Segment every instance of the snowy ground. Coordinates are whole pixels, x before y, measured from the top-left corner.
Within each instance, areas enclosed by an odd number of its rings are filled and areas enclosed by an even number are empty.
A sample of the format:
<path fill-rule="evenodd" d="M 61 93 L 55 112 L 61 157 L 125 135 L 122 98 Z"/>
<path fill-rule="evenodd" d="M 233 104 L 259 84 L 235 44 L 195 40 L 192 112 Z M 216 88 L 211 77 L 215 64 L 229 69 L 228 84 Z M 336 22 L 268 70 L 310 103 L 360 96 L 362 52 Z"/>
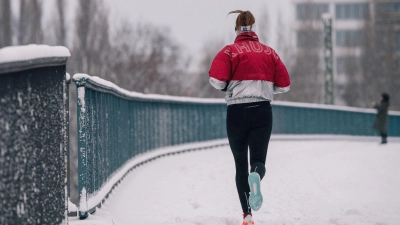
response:
<path fill-rule="evenodd" d="M 400 139 L 386 145 L 379 145 L 377 137 L 368 139 L 350 140 L 296 140 L 272 139 L 267 158 L 267 172 L 261 187 L 264 197 L 264 205 L 259 211 L 253 213 L 256 224 L 277 225 L 400 225 Z M 241 221 L 241 211 L 234 181 L 234 162 L 228 146 L 212 149 L 192 152 L 168 157 L 164 157 L 133 170 L 107 200 L 102 208 L 85 220 L 70 218 L 69 225 L 134 225 L 138 224 L 155 225 L 239 225 Z"/>

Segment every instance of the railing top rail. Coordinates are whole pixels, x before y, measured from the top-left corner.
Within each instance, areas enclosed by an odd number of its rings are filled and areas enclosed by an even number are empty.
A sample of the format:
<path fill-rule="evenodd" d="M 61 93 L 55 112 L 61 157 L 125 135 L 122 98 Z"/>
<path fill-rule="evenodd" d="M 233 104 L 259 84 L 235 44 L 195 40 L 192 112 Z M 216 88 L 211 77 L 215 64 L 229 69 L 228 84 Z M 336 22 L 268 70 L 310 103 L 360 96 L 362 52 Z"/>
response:
<path fill-rule="evenodd" d="M 95 76 L 90 76 L 86 74 L 78 74 L 73 75 L 73 80 L 77 86 L 84 86 L 101 92 L 105 92 L 114 94 L 127 99 L 146 101 L 169 102 L 185 103 L 210 104 L 225 104 L 225 101 L 223 99 L 201 98 L 183 97 L 179 96 L 173 96 L 153 94 L 144 94 L 142 93 L 129 91 L 125 89 L 121 88 L 115 84 L 111 82 Z"/>
<path fill-rule="evenodd" d="M 101 92 L 105 92 L 114 94 L 127 99 L 132 99 L 136 100 L 149 101 L 173 102 L 188 103 L 213 104 L 226 104 L 224 100 L 225 99 L 205 98 L 181 97 L 177 96 L 172 96 L 153 94 L 146 94 L 135 92 L 129 91 L 125 89 L 121 88 L 115 84 L 111 82 L 95 76 L 91 76 L 86 74 L 78 73 L 73 76 L 73 80 L 77 86 L 84 86 Z M 277 101 L 273 101 L 272 105 L 293 107 L 322 109 L 344 111 L 367 113 L 376 113 L 375 109 L 360 108 L 354 107 L 331 105 L 308 103 Z M 400 116 L 400 111 L 390 111 L 389 114 L 392 115 Z"/>
<path fill-rule="evenodd" d="M 376 114 L 376 109 L 370 108 L 362 108 L 346 106 L 330 105 L 311 103 L 291 102 L 279 101 L 275 101 L 271 104 L 276 105 L 292 107 L 310 108 L 321 109 L 335 110 L 342 111 L 354 112 L 363 113 L 371 113 Z M 400 116 L 400 111 L 389 111 L 390 116 L 391 115 Z"/>
<path fill-rule="evenodd" d="M 66 47 L 58 46 L 36 45 L 26 45 L 22 46 L 15 46 L 5 47 L 0 49 L 0 74 L 20 71 L 30 69 L 48 66 L 54 66 L 65 65 L 68 59 L 71 55 L 69 51 Z"/>

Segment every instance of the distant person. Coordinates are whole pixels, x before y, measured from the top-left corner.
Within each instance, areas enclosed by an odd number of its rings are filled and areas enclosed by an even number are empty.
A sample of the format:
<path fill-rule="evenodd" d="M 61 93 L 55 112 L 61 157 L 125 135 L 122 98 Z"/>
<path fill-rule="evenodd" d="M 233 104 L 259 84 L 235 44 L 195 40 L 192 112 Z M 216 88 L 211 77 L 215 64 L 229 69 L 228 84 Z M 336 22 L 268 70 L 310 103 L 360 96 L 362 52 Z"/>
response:
<path fill-rule="evenodd" d="M 381 144 L 386 144 L 387 142 L 387 126 L 388 116 L 389 100 L 390 98 L 388 94 L 384 93 L 381 96 L 380 103 L 373 102 L 372 105 L 376 110 L 377 108 L 377 114 L 376 119 L 374 125 L 374 129 L 375 129 L 380 132 L 381 140 Z"/>
<path fill-rule="evenodd" d="M 265 165 L 268 146 L 272 128 L 272 115 L 270 102 L 273 98 L 273 94 L 288 92 L 290 88 L 290 79 L 286 67 L 273 49 L 259 42 L 256 32 L 255 18 L 250 11 L 235 10 L 229 13 L 239 13 L 235 25 L 236 38 L 233 44 L 227 45 L 215 56 L 209 72 L 211 85 L 215 88 L 226 92 L 226 101 L 228 105 L 226 125 L 229 143 L 234 158 L 236 170 L 236 185 L 243 213 L 243 225 L 254 225 L 251 210 L 258 211 L 264 201 L 260 191 L 260 180 L 264 177 L 266 170 Z M 249 175 L 248 154 L 250 149 L 250 173 Z"/>

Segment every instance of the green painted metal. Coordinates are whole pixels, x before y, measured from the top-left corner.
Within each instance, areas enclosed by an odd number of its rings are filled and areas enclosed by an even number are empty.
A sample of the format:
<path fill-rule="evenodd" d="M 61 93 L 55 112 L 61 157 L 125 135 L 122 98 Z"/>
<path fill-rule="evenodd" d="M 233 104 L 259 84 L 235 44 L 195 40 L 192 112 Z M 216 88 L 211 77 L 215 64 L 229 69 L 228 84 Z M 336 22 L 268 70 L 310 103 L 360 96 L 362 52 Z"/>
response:
<path fill-rule="evenodd" d="M 318 105 L 294 104 L 293 105 L 276 103 L 272 105 L 274 122 L 272 133 L 275 134 L 313 134 L 317 135 L 321 134 L 344 135 L 371 136 L 377 135 L 377 132 L 372 128 L 375 120 L 376 114 L 375 110 L 369 110 L 344 107 L 337 107 L 333 106 L 328 108 L 321 105 L 317 109 Z M 400 113 L 393 111 L 389 117 L 388 129 L 389 136 L 400 136 Z"/>
<path fill-rule="evenodd" d="M 73 79 L 77 86 L 78 106 L 78 143 L 79 179 L 80 205 L 79 218 L 86 218 L 90 210 L 86 201 L 101 188 L 116 171 L 130 159 L 139 154 L 161 147 L 208 140 L 226 138 L 225 122 L 226 104 L 214 103 L 189 103 L 170 100 L 157 100 L 125 97 L 116 91 L 107 89 L 87 78 Z"/>
<path fill-rule="evenodd" d="M 87 200 L 97 193 L 121 166 L 134 157 L 157 148 L 192 142 L 198 142 L 222 138 L 226 138 L 226 102 L 200 99 L 189 99 L 185 101 L 178 98 L 168 98 L 164 96 L 151 98 L 137 93 L 123 91 L 115 86 L 107 86 L 100 80 L 86 76 L 74 76 L 73 80 L 77 84 L 78 98 L 78 120 L 79 178 L 80 204 L 80 217 L 84 218 L 96 208 L 87 207 Z M 273 134 L 329 134 L 352 135 L 374 135 L 372 128 L 375 116 L 374 110 L 354 109 L 345 109 L 332 106 L 298 104 L 277 102 L 272 105 L 274 121 Z M 400 113 L 390 116 L 389 134 L 393 136 L 400 136 Z"/>

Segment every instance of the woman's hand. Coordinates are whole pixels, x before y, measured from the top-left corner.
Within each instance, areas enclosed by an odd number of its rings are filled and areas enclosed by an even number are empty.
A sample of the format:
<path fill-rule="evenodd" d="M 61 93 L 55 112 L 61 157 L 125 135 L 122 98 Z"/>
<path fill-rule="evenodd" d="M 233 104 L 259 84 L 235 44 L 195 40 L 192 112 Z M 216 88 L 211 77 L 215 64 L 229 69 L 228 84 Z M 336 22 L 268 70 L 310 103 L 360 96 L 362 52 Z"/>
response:
<path fill-rule="evenodd" d="M 221 91 L 226 92 L 229 85 L 230 81 L 228 81 L 227 80 L 226 85 L 222 90 L 221 88 Z"/>

